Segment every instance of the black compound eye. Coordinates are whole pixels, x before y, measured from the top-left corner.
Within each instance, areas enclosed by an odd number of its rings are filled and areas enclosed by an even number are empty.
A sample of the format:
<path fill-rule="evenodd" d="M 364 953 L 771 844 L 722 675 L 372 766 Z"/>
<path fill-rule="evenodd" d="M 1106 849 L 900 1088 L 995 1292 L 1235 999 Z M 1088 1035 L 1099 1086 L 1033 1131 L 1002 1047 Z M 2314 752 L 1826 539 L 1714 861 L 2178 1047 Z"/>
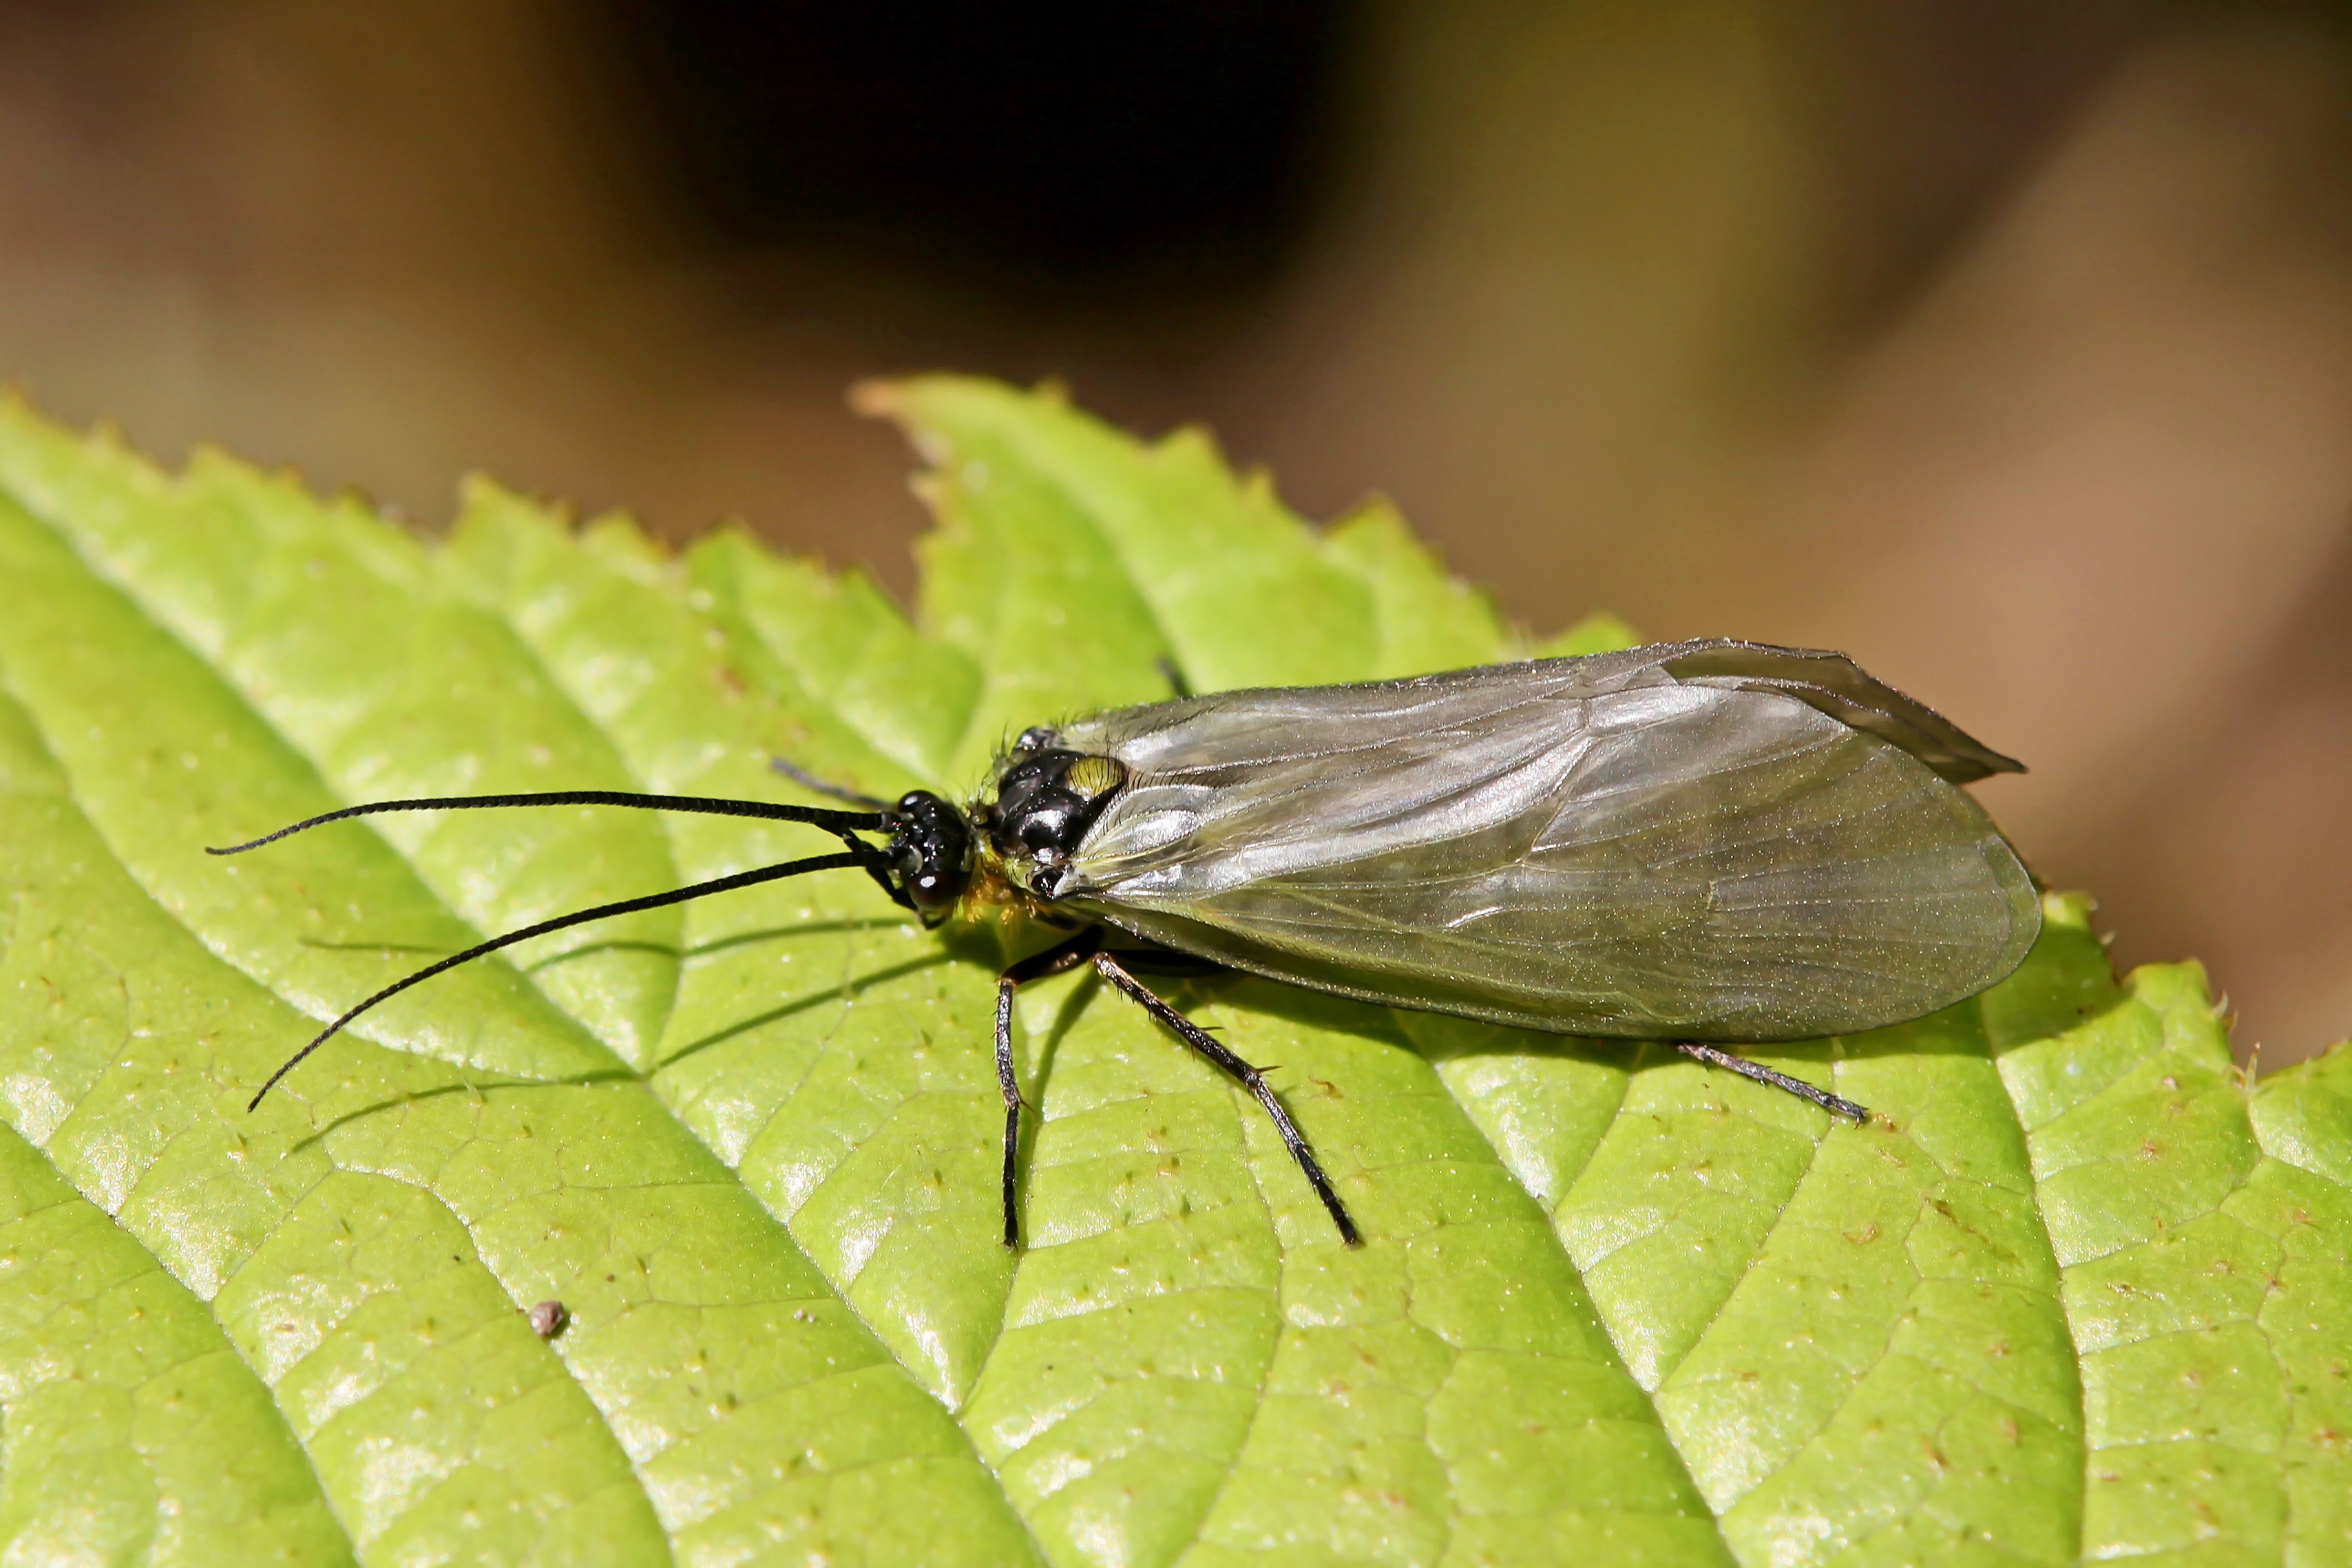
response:
<path fill-rule="evenodd" d="M 1016 738 L 1014 749 L 1024 752 L 1037 752 L 1054 747 L 1059 740 L 1058 733 L 1050 727 L 1039 726 L 1027 728 Z"/>
<path fill-rule="evenodd" d="M 925 791 L 911 791 L 901 800 L 890 854 L 908 899 L 927 915 L 944 912 L 960 899 L 969 881 L 970 830 L 962 816 L 940 799 Z"/>

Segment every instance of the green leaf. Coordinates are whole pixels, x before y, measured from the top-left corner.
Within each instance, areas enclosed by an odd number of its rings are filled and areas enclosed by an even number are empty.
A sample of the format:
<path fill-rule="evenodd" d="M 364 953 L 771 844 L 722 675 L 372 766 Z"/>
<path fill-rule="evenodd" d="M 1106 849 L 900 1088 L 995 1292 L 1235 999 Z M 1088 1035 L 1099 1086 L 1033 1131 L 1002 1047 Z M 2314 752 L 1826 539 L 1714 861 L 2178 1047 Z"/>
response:
<path fill-rule="evenodd" d="M 2052 897 L 2045 936 L 2021 974 L 1982 998 L 1899 1030 L 1757 1053 L 1879 1111 L 1867 1128 L 1661 1053 L 1359 1006 L 1248 979 L 1185 983 L 1170 996 L 1272 1075 L 1368 1234 L 1345 1249 L 1255 1107 L 1138 1013 L 1073 974 L 1019 996 L 1026 1250 L 997 1245 L 993 973 L 1034 935 L 993 920 L 929 935 L 844 872 L 566 931 L 434 980 L 372 1014 L 246 1113 L 268 1072 L 352 1000 L 485 933 L 822 849 L 805 829 L 591 809 L 371 818 L 225 861 L 200 852 L 343 802 L 417 794 L 588 787 L 795 799 L 774 757 L 872 792 L 968 789 L 1008 730 L 1168 693 L 1167 660 L 1197 688 L 1373 678 L 1633 640 L 1607 616 L 1530 643 L 1375 503 L 1318 532 L 1192 433 L 1139 445 L 1045 394 L 937 378 L 865 390 L 863 405 L 908 427 L 939 519 L 911 621 L 874 585 L 717 533 L 675 559 L 620 518 L 583 526 L 478 481 L 440 543 L 209 453 L 179 476 L 10 406 L 0 422 L 0 1533 L 10 1559 L 1121 1564 L 2065 1563 L 2168 1552 L 2215 1563 L 2352 1563 L 2352 1052 L 2246 1086 L 2193 964 L 2113 976 L 2081 899 Z M 554 1298 L 572 1323 L 541 1341 L 525 1311 Z"/>

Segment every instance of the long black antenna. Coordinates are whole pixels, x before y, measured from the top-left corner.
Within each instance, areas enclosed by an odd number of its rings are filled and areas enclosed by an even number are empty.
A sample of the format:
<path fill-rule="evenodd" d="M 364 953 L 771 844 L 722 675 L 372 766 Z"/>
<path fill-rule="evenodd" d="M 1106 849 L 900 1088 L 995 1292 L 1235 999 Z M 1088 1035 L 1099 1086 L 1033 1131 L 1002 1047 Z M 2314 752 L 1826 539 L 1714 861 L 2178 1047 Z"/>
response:
<path fill-rule="evenodd" d="M 430 965 L 382 989 L 342 1014 L 270 1075 L 247 1105 L 254 1111 L 273 1086 L 326 1041 L 371 1009 L 424 980 L 507 946 L 565 928 L 603 918 L 688 902 L 702 897 L 814 872 L 858 867 L 867 863 L 857 852 L 843 852 L 811 857 L 739 873 L 667 892 L 608 904 L 559 916 L 489 939 Z"/>
<path fill-rule="evenodd" d="M 889 825 L 886 812 L 852 812 L 759 801 L 600 790 L 573 790 L 518 794 L 425 798 L 373 802 L 343 808 L 300 821 L 244 843 L 205 850 L 209 855 L 235 854 L 266 845 L 308 829 L 356 817 L 393 811 L 576 805 L 604 805 L 759 819 L 808 824 L 836 834 L 883 831 Z"/>

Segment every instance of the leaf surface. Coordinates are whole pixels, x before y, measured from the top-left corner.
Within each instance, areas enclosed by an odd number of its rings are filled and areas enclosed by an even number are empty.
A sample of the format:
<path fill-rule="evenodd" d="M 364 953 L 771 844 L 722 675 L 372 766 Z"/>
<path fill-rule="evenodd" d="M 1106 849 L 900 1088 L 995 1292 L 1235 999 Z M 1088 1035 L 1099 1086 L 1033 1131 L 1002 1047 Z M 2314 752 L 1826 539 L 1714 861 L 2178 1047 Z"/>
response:
<path fill-rule="evenodd" d="M 1867 1128 L 1663 1054 L 1375 1009 L 1244 979 L 1178 983 L 1167 994 L 1271 1076 L 1366 1230 L 1345 1249 L 1256 1107 L 1139 1013 L 1075 974 L 1020 994 L 1024 1251 L 997 1245 L 993 973 L 1037 934 L 990 921 L 926 934 L 855 873 L 833 873 L 562 932 L 425 984 L 372 1014 L 246 1113 L 267 1073 L 353 999 L 487 933 L 824 849 L 794 827 L 592 809 L 373 817 L 223 861 L 200 852 L 341 803 L 415 794 L 593 788 L 803 800 L 773 758 L 873 793 L 969 789 L 1007 733 L 1097 706 L 1235 685 L 1363 679 L 1631 642 L 1607 617 L 1532 644 L 1443 568 L 1381 503 L 1314 531 L 1194 432 L 1140 445 L 1045 394 L 937 378 L 864 392 L 917 441 L 938 520 L 911 620 L 875 587 L 719 532 L 674 558 L 618 517 L 582 526 L 481 481 L 436 543 L 215 454 L 176 475 L 13 406 L 0 415 L 0 1537 L 24 1559 L 1058 1564 L 2069 1562 L 2168 1553 L 2227 1563 L 2352 1563 L 2352 1053 L 2245 1086 L 2195 965 L 2111 974 L 2082 900 L 2053 896 L 2034 956 L 1987 996 L 1897 1030 L 1757 1053 L 1878 1111 Z M 524 1312 L 551 1299 L 571 1324 L 542 1341 Z"/>

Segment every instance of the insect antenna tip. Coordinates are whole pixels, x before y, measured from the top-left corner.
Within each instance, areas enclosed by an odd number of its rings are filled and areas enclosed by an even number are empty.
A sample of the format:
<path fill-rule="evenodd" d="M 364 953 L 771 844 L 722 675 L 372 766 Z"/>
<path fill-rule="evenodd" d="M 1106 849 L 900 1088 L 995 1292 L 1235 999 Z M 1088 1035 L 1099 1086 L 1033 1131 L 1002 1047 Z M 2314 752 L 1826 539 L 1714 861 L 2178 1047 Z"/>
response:
<path fill-rule="evenodd" d="M 210 856 L 222 857 L 235 855 L 268 844 L 309 824 L 298 823 L 291 827 L 247 841 L 223 846 L 205 846 L 204 852 Z"/>

